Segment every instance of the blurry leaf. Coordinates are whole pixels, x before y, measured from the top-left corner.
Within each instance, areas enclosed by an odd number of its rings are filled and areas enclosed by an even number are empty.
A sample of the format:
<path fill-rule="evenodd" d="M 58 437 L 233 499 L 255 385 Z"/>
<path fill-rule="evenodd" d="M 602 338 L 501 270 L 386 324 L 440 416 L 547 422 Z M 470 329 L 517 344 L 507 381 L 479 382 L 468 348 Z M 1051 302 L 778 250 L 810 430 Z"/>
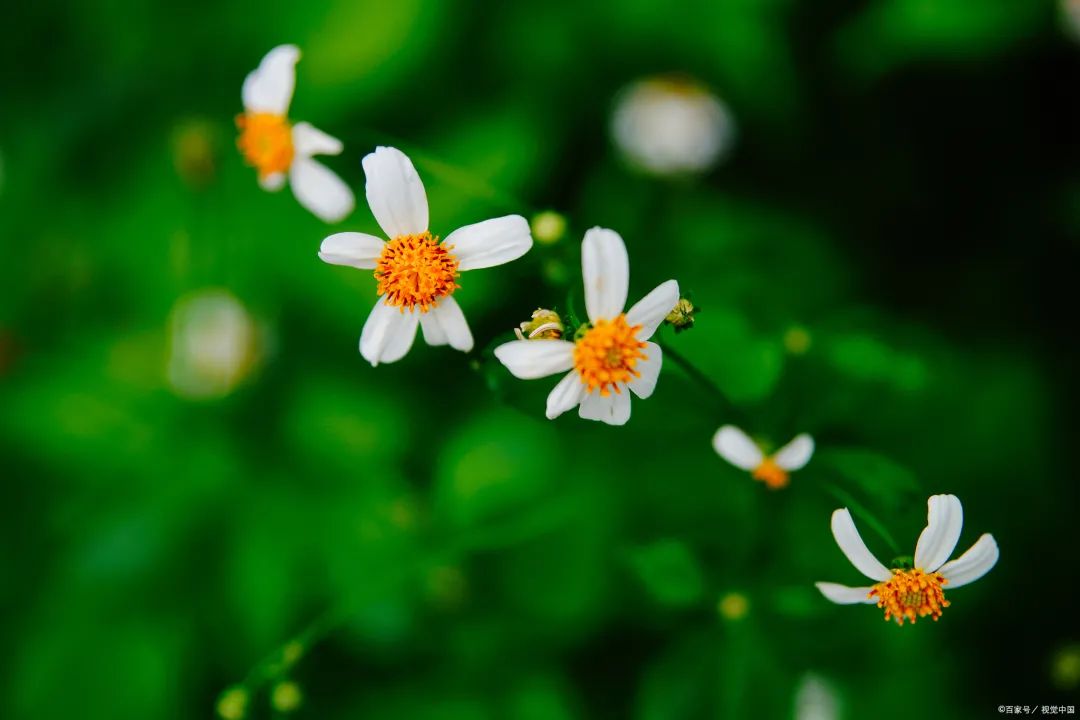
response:
<path fill-rule="evenodd" d="M 925 365 L 918 356 L 897 351 L 875 338 L 867 335 L 844 335 L 828 339 L 826 351 L 828 360 L 836 370 L 855 380 L 885 382 L 900 390 L 913 391 L 920 390 L 927 382 L 927 371 Z"/>
<path fill-rule="evenodd" d="M 534 676 L 520 682 L 512 689 L 509 701 L 508 717 L 512 720 L 571 720 L 579 716 L 574 710 L 565 685 L 556 678 L 547 676 Z"/>
<path fill-rule="evenodd" d="M 919 483 L 912 472 L 891 460 L 875 452 L 859 449 L 849 449 L 829 447 L 818 453 L 817 461 L 822 464 L 832 467 L 861 492 L 875 498 L 886 506 L 895 508 L 903 499 L 919 493 Z"/>
<path fill-rule="evenodd" d="M 688 718 L 711 717 L 706 709 L 710 700 L 710 692 L 717 676 L 715 638 L 709 633 L 695 632 L 686 637 L 675 640 L 648 668 L 636 692 L 634 716 L 636 720 L 684 720 Z"/>
<path fill-rule="evenodd" d="M 686 545 L 676 540 L 662 540 L 632 551 L 629 559 L 631 566 L 655 600 L 662 604 L 681 607 L 692 605 L 701 598 L 703 591 L 703 578 L 698 562 Z"/>

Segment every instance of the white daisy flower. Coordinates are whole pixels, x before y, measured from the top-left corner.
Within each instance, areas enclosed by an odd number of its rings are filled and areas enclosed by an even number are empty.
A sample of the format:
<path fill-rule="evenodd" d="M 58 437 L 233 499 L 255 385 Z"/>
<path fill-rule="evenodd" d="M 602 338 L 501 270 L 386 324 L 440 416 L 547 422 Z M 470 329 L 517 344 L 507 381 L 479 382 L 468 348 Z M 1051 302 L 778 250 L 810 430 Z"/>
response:
<path fill-rule="evenodd" d="M 389 241 L 367 234 L 348 231 L 329 236 L 322 242 L 319 257 L 327 263 L 374 270 L 380 296 L 361 333 L 360 352 L 373 366 L 402 359 L 412 345 L 419 325 L 428 345 L 448 345 L 465 353 L 473 348 L 473 338 L 461 309 L 453 296 L 460 272 L 502 265 L 523 256 L 532 246 L 529 224 L 521 215 L 504 216 L 463 227 L 450 233 L 443 242 L 429 232 L 429 211 L 424 187 L 410 159 L 396 148 L 380 147 L 363 159 L 368 205 Z"/>
<path fill-rule="evenodd" d="M 674 279 L 661 284 L 627 311 L 623 312 L 628 293 L 629 262 L 623 239 L 613 230 L 594 228 L 585 233 L 582 248 L 582 268 L 589 327 L 582 333 L 580 329 L 574 342 L 552 339 L 516 340 L 497 347 L 494 353 L 513 375 L 522 379 L 534 379 L 570 370 L 548 396 L 546 414 L 551 420 L 578 405 L 581 418 L 619 425 L 626 423 L 630 416 L 630 399 L 627 388 L 643 400 L 654 392 L 662 362 L 661 348 L 649 339 L 679 300 L 679 287 Z"/>
<path fill-rule="evenodd" d="M 238 146 L 248 164 L 257 169 L 260 186 L 269 191 L 279 191 L 288 179 L 294 194 L 301 205 L 327 223 L 339 222 L 351 212 L 355 204 L 354 194 L 335 173 L 313 159 L 314 155 L 339 155 L 344 147 L 341 142 L 303 121 L 292 126 L 287 116 L 295 85 L 295 65 L 301 54 L 295 45 L 282 45 L 273 49 L 264 57 L 259 66 L 246 77 L 242 89 L 242 99 L 245 111 L 236 120 L 240 133 Z"/>
<path fill-rule="evenodd" d="M 803 468 L 812 457 L 815 445 L 812 437 L 805 433 L 799 435 L 768 457 L 743 430 L 732 425 L 724 425 L 713 436 L 713 447 L 720 456 L 736 467 L 751 472 L 754 479 L 764 482 L 771 489 L 779 489 L 787 486 L 789 482 L 789 473 Z"/>
<path fill-rule="evenodd" d="M 947 562 L 960 537 L 963 520 L 962 505 L 955 495 L 935 495 L 928 499 L 928 523 L 918 539 L 913 562 L 898 561 L 892 569 L 887 568 L 873 556 L 862 540 L 847 509 L 838 509 L 833 513 L 831 522 L 832 532 L 841 550 L 857 569 L 877 584 L 864 587 L 851 587 L 820 581 L 815 585 L 827 599 L 839 604 L 874 604 L 885 610 L 885 620 L 895 619 L 902 626 L 905 618 L 914 623 L 918 617 L 930 615 L 936 622 L 949 602 L 945 600 L 943 588 L 947 585 L 950 590 L 966 585 L 982 577 L 996 564 L 999 556 L 998 546 L 991 534 L 983 534 L 970 549 L 958 558 Z"/>

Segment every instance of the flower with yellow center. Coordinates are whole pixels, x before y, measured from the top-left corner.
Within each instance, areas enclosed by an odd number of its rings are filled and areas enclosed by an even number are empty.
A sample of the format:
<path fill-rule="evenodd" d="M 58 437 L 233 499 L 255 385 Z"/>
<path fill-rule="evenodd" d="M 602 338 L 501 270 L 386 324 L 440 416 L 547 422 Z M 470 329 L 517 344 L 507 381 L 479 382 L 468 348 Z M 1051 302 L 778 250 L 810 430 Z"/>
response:
<path fill-rule="evenodd" d="M 791 472 L 801 469 L 808 463 L 814 453 L 814 442 L 811 436 L 804 433 L 797 436 L 770 456 L 766 456 L 754 441 L 740 429 L 731 425 L 725 425 L 716 432 L 713 439 L 714 449 L 720 456 L 736 467 L 751 472 L 754 479 L 763 482 L 770 489 L 779 489 L 788 486 Z"/>
<path fill-rule="evenodd" d="M 516 340 L 497 347 L 493 353 L 513 375 L 522 379 L 534 379 L 570 370 L 548 396 L 546 414 L 551 420 L 578 405 L 580 417 L 616 425 L 626 424 L 630 416 L 630 399 L 628 390 L 644 400 L 654 392 L 662 362 L 661 348 L 648 340 L 679 300 L 678 284 L 674 279 L 661 284 L 628 310 L 623 312 L 628 293 L 629 262 L 623 239 L 611 229 L 593 228 L 586 233 L 582 246 L 582 264 L 588 325 L 576 335 L 575 342 L 558 339 Z"/>
<path fill-rule="evenodd" d="M 884 611 L 885 619 L 903 625 L 906 620 L 913 623 L 919 618 L 929 616 L 936 621 L 950 604 L 943 593 L 966 585 L 980 578 L 992 569 L 999 557 L 998 546 L 991 534 L 983 534 L 970 549 L 958 558 L 947 562 L 959 540 L 963 521 L 962 505 L 955 495 L 935 495 L 928 499 L 928 523 L 918 539 L 913 562 L 889 569 L 878 561 L 863 542 L 847 509 L 837 509 L 832 516 L 832 532 L 841 550 L 857 569 L 877 584 L 864 587 L 850 587 L 819 581 L 816 586 L 828 600 L 840 604 L 875 604 Z"/>
<path fill-rule="evenodd" d="M 358 232 L 345 232 L 325 237 L 318 256 L 327 263 L 374 271 L 379 299 L 362 329 L 359 352 L 373 366 L 402 359 L 412 346 L 419 325 L 428 345 L 447 345 L 466 353 L 473 348 L 473 338 L 463 313 L 452 293 L 459 289 L 458 280 L 461 272 L 501 265 L 521 257 L 533 246 L 528 222 L 519 215 L 500 217 L 463 227 L 450 233 L 442 242 L 429 231 L 429 213 L 425 189 L 410 159 L 395 148 L 379 147 L 363 159 L 368 203 L 374 216 L 389 240 Z"/>
<path fill-rule="evenodd" d="M 242 89 L 244 112 L 235 119 L 240 133 L 237 144 L 247 163 L 257 169 L 260 186 L 269 191 L 280 190 L 288 180 L 299 203 L 326 222 L 338 222 L 351 212 L 355 204 L 353 193 L 337 175 L 312 158 L 316 155 L 339 155 L 343 148 L 341 142 L 305 122 L 291 124 L 287 116 L 295 85 L 295 66 L 300 56 L 300 50 L 294 45 L 282 45 L 271 50 L 256 69 L 246 77 Z"/>

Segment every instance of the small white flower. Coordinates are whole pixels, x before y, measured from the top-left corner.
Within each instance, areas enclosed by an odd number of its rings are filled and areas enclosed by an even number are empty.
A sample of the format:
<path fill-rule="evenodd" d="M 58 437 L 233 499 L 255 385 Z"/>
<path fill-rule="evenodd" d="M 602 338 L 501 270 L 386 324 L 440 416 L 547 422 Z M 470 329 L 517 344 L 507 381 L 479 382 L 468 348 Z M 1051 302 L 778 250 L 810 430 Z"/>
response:
<path fill-rule="evenodd" d="M 719 99 L 696 81 L 677 77 L 653 77 L 637 81 L 623 92 L 618 100 L 612 119 L 612 134 L 617 146 L 629 162 L 653 174 L 664 176 L 702 173 L 714 166 L 729 150 L 734 141 L 735 125 L 730 112 Z"/>
<path fill-rule="evenodd" d="M 751 472 L 754 479 L 764 482 L 771 490 L 785 487 L 789 482 L 789 473 L 803 468 L 812 457 L 815 445 L 811 436 L 805 433 L 799 435 L 771 455 L 767 457 L 754 441 L 740 429 L 731 425 L 724 425 L 713 436 L 713 447 L 720 456 L 736 467 Z"/>
<path fill-rule="evenodd" d="M 460 307 L 453 297 L 460 272 L 502 265 L 523 256 L 533 246 L 528 222 L 519 215 L 504 216 L 463 227 L 449 234 L 442 243 L 429 232 L 429 212 L 424 187 L 410 159 L 396 148 L 380 147 L 363 159 L 368 205 L 389 241 L 364 233 L 344 232 L 324 238 L 319 255 L 324 262 L 374 271 L 380 297 L 363 328 L 360 343 L 360 354 L 374 366 L 402 359 L 412 345 L 419 325 L 428 345 L 448 345 L 465 353 L 473 348 L 473 337 Z"/>
<path fill-rule="evenodd" d="M 918 617 L 929 615 L 936 621 L 950 603 L 944 599 L 943 587 L 947 585 L 950 590 L 966 585 L 980 578 L 992 569 L 999 557 L 998 547 L 991 534 L 983 534 L 970 549 L 958 558 L 947 562 L 960 538 L 963 521 L 962 505 L 955 495 L 935 495 L 928 499 L 928 522 L 917 542 L 913 563 L 901 563 L 901 567 L 887 568 L 874 557 L 862 540 L 847 508 L 833 512 L 831 523 L 832 532 L 842 552 L 860 572 L 877 583 L 873 586 L 851 587 L 820 581 L 815 585 L 827 599 L 839 604 L 874 604 L 885 610 L 885 620 L 895 619 L 897 623 L 903 625 L 905 618 L 914 623 Z"/>
<path fill-rule="evenodd" d="M 341 142 L 303 121 L 292 126 L 287 116 L 295 85 L 295 66 L 300 56 L 300 50 L 294 45 L 282 45 L 273 49 L 264 57 L 259 66 L 246 77 L 242 88 L 243 114 L 236 118 L 241 134 L 237 143 L 247 162 L 258 170 L 259 184 L 268 191 L 280 190 L 288 180 L 299 203 L 327 223 L 335 223 L 347 216 L 355 206 L 354 194 L 335 173 L 313 159 L 314 155 L 339 155 L 344 147 Z"/>
<path fill-rule="evenodd" d="M 534 379 L 570 370 L 548 396 L 546 414 L 551 420 L 578 405 L 580 417 L 616 425 L 625 424 L 630 416 L 630 398 L 626 388 L 644 400 L 654 392 L 662 362 L 661 348 L 649 339 L 679 300 L 678 284 L 674 279 L 663 283 L 624 313 L 629 281 L 629 263 L 625 243 L 615 231 L 594 227 L 586 233 L 582 246 L 582 266 L 586 308 L 590 327 L 573 342 L 562 340 L 516 340 L 497 347 L 493 353 L 513 375 L 522 379 Z"/>
<path fill-rule="evenodd" d="M 257 324 L 242 303 L 226 290 L 210 289 L 198 291 L 182 298 L 175 304 L 170 317 L 170 341 L 167 380 L 176 394 L 189 399 L 210 399 L 223 397 L 231 392 L 248 376 L 261 360 L 261 344 Z"/>

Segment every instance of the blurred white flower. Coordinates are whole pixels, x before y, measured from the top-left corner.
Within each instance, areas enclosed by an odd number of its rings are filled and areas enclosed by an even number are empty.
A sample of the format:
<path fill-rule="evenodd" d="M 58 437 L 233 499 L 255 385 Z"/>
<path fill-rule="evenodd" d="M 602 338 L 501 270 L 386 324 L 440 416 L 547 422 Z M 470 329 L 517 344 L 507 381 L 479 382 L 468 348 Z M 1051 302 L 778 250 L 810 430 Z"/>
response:
<path fill-rule="evenodd" d="M 1065 32 L 1073 41 L 1080 42 L 1080 0 L 1060 0 L 1060 20 L 1062 27 Z"/>
<path fill-rule="evenodd" d="M 174 305 L 170 319 L 170 342 L 167 375 L 168 382 L 175 393 L 188 399 L 212 399 L 227 395 L 252 371 L 261 358 L 260 338 L 256 324 L 244 306 L 226 290 L 208 289 L 185 296 Z"/>
<path fill-rule="evenodd" d="M 751 472 L 754 479 L 764 482 L 771 489 L 779 489 L 787 486 L 789 482 L 789 473 L 803 468 L 810 460 L 814 451 L 814 442 L 811 436 L 803 432 L 770 456 L 766 456 L 750 437 L 740 429 L 731 425 L 724 425 L 716 432 L 713 439 L 713 447 L 720 456 L 736 467 Z"/>
<path fill-rule="evenodd" d="M 551 339 L 517 340 L 498 346 L 493 353 L 516 378 L 534 379 L 570 370 L 548 396 L 546 414 L 551 420 L 577 405 L 580 417 L 616 425 L 625 424 L 631 415 L 628 389 L 644 400 L 654 392 L 662 362 L 661 348 L 648 340 L 679 300 L 678 284 L 674 279 L 663 283 L 624 313 L 629 279 L 629 263 L 625 243 L 615 231 L 594 227 L 586 233 L 582 246 L 582 269 L 589 326 L 583 332 L 579 330 L 574 342 Z"/>
<path fill-rule="evenodd" d="M 840 604 L 874 604 L 885 610 L 885 620 L 893 619 L 902 626 L 905 619 L 914 623 L 918 617 L 929 615 L 936 621 L 950 603 L 944 599 L 943 587 L 947 584 L 950 590 L 966 585 L 980 578 L 992 569 L 999 557 L 998 546 L 991 534 L 983 534 L 970 549 L 958 558 L 947 562 L 959 539 L 963 522 L 962 505 L 955 495 L 935 495 L 928 499 L 928 523 L 918 539 L 913 562 L 900 563 L 901 567 L 887 568 L 874 557 L 862 540 L 847 508 L 839 509 L 833 513 L 831 524 L 833 535 L 841 550 L 857 569 L 877 584 L 865 587 L 850 587 L 819 581 L 816 586 L 828 600 Z"/>
<path fill-rule="evenodd" d="M 419 325 L 425 340 L 429 345 L 447 345 L 467 353 L 473 347 L 473 337 L 460 307 L 453 297 L 460 272 L 497 266 L 522 257 L 533 245 L 528 221 L 517 215 L 504 216 L 463 227 L 449 234 L 442 243 L 429 232 L 429 211 L 424 187 L 410 159 L 396 148 L 380 147 L 363 159 L 368 205 L 389 241 L 364 233 L 344 232 L 324 238 L 319 255 L 324 262 L 374 271 L 380 297 L 362 329 L 359 352 L 373 366 L 402 359 L 412 345 Z"/>
<path fill-rule="evenodd" d="M 271 50 L 256 69 L 247 76 L 242 86 L 242 99 L 245 111 L 235 119 L 241 133 L 237 144 L 248 163 L 257 169 L 260 185 L 268 191 L 281 190 L 287 178 L 299 203 L 327 223 L 338 222 L 351 212 L 355 204 L 353 193 L 337 175 L 312 158 L 316 155 L 339 155 L 343 150 L 342 142 L 304 122 L 291 125 L 287 116 L 295 85 L 295 65 L 301 55 L 299 49 L 292 45 L 282 45 Z"/>
<path fill-rule="evenodd" d="M 794 700 L 795 708 L 794 716 L 796 720 L 838 720 L 840 716 L 840 704 L 837 696 L 831 685 L 818 675 L 811 673 L 807 673 L 802 677 L 797 686 Z"/>
<path fill-rule="evenodd" d="M 617 147 L 631 163 L 653 174 L 664 175 L 698 174 L 707 171 L 720 161 L 732 147 L 735 137 L 735 123 L 726 106 L 714 95 L 696 81 L 674 77 L 654 77 L 637 81 L 623 91 L 618 98 L 612 119 L 611 131 Z"/>

